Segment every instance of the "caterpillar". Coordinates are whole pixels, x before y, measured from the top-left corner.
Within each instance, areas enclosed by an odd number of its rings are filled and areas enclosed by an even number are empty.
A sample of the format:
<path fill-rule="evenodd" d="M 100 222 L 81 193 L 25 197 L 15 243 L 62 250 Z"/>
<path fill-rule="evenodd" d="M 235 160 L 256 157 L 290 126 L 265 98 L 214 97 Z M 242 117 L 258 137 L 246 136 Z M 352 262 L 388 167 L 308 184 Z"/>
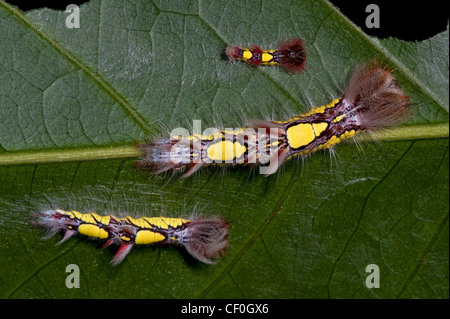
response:
<path fill-rule="evenodd" d="M 255 66 L 262 65 L 279 65 L 288 71 L 293 72 L 300 72 L 305 68 L 306 58 L 306 53 L 303 39 L 295 38 L 282 42 L 278 49 L 266 50 L 262 50 L 257 46 L 253 46 L 250 48 L 242 48 L 238 46 L 227 46 L 225 52 L 230 60 L 239 60 L 247 62 Z"/>
<path fill-rule="evenodd" d="M 114 244 L 121 245 L 110 263 L 117 266 L 128 254 L 133 246 L 155 244 L 184 246 L 189 253 L 198 261 L 208 264 L 214 264 L 225 251 L 228 245 L 228 222 L 216 217 L 185 219 L 180 218 L 150 217 L 133 218 L 129 216 L 120 218 L 110 215 L 101 216 L 95 213 L 81 213 L 77 211 L 66 211 L 59 209 L 49 209 L 32 216 L 32 224 L 46 230 L 47 234 L 42 238 L 46 240 L 61 231 L 65 232 L 63 237 L 58 244 L 62 243 L 78 233 L 94 239 L 106 240 L 104 247 Z"/>
<path fill-rule="evenodd" d="M 157 139 L 149 143 L 137 144 L 143 153 L 142 159 L 137 163 L 137 167 L 148 169 L 156 174 L 169 170 L 186 170 L 182 177 L 188 177 L 205 165 L 255 164 L 260 166 L 260 173 L 267 175 L 273 174 L 288 159 L 298 156 L 305 156 L 322 149 L 332 149 L 337 144 L 362 132 L 386 128 L 402 123 L 410 113 L 410 105 L 409 100 L 389 69 L 376 63 L 363 65 L 355 70 L 342 96 L 333 100 L 329 104 L 314 108 L 304 114 L 294 116 L 284 121 L 270 121 L 260 120 L 252 121 L 245 127 L 233 130 L 216 130 L 211 134 L 173 135 L 168 139 Z"/>

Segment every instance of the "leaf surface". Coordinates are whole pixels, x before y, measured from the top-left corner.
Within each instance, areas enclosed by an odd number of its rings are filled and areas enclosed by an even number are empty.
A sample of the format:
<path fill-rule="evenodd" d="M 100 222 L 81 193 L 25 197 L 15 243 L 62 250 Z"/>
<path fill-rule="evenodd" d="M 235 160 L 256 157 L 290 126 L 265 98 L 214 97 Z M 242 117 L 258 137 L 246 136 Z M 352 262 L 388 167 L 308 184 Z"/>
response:
<path fill-rule="evenodd" d="M 92 1 L 80 7 L 80 29 L 68 29 L 65 24 L 68 13 L 42 9 L 25 14 L 0 0 L 0 290 L 2 298 L 427 298 L 448 298 L 448 180 L 448 60 L 448 30 L 418 44 L 394 39 L 379 40 L 366 35 L 326 1 L 148 1 Z M 386 62 L 393 67 L 397 78 L 413 102 L 414 115 L 406 125 L 380 136 L 381 143 L 362 143 L 362 150 L 350 143 L 338 146 L 336 160 L 326 153 L 316 153 L 305 161 L 289 161 L 278 174 L 266 178 L 249 168 L 207 169 L 187 180 L 166 176 L 152 178 L 132 166 L 137 157 L 132 144 L 181 126 L 189 129 L 195 119 L 202 121 L 202 130 L 219 125 L 236 128 L 255 118 L 285 119 L 288 114 L 304 112 L 312 106 L 325 104 L 340 95 L 352 70 L 361 63 L 374 60 Z M 76 237 L 57 247 L 60 235 L 42 243 L 39 232 L 26 224 L 27 217 L 41 208 L 60 208 L 152 216 L 186 217 L 193 213 L 223 216 L 231 221 L 229 252 L 216 267 L 197 264 L 184 251 L 163 247 L 135 248 L 117 268 L 109 264 L 115 249 L 99 250 L 102 244 Z M 221 58 L 227 43 L 244 46 L 256 44 L 264 48 L 275 48 L 283 39 L 299 35 L 307 43 L 307 71 L 292 76 L 275 67 L 257 68 Z M 65 284 L 68 264 L 77 264 L 81 270 L 80 289 L 68 289 Z M 366 288 L 366 266 L 372 264 L 379 265 L 381 280 L 379 290 Z"/>

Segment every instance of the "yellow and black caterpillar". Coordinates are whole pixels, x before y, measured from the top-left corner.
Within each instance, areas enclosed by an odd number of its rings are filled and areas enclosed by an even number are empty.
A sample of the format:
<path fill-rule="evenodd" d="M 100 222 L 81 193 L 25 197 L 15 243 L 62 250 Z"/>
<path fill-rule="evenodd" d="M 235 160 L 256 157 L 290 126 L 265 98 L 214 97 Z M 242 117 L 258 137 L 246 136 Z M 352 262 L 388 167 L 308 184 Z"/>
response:
<path fill-rule="evenodd" d="M 134 245 L 144 245 L 155 244 L 184 246 L 192 256 L 203 263 L 212 264 L 224 253 L 228 245 L 228 223 L 217 217 L 185 219 L 180 218 L 150 217 L 133 218 L 129 216 L 120 218 L 110 215 L 101 216 L 94 213 L 88 213 L 84 214 L 76 211 L 65 211 L 60 209 L 44 211 L 33 216 L 33 224 L 47 230 L 47 234 L 43 239 L 47 239 L 61 231 L 66 231 L 60 243 L 79 233 L 94 239 L 106 240 L 105 248 L 112 244 L 121 245 L 112 261 L 113 266 L 119 264 L 126 256 Z"/>
<path fill-rule="evenodd" d="M 168 139 L 157 139 L 150 143 L 137 145 L 143 150 L 144 156 L 136 165 L 140 168 L 146 168 L 156 173 L 160 173 L 169 170 L 185 170 L 183 177 L 188 177 L 205 165 L 220 165 L 253 164 L 259 165 L 262 173 L 267 175 L 276 172 L 283 162 L 291 157 L 308 155 L 318 150 L 333 148 L 336 144 L 361 132 L 385 128 L 402 123 L 410 112 L 410 104 L 406 95 L 390 71 L 386 67 L 375 64 L 360 66 L 354 73 L 342 96 L 323 106 L 317 107 L 304 114 L 292 117 L 285 121 L 268 121 L 258 120 L 250 122 L 246 127 L 234 130 L 217 130 L 209 135 L 195 134 L 187 136 L 172 136 Z"/>

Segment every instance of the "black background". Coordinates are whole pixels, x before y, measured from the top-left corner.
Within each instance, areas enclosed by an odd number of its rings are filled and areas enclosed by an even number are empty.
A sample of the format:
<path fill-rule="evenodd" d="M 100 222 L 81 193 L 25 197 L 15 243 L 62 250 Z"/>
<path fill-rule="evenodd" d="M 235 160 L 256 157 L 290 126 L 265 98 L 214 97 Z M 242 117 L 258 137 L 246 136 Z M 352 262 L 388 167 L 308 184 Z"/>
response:
<path fill-rule="evenodd" d="M 340 9 L 343 13 L 366 33 L 380 38 L 393 37 L 404 40 L 423 40 L 433 36 L 445 30 L 449 19 L 449 11 L 444 1 L 429 0 L 421 2 L 420 1 L 388 0 L 357 0 L 353 1 L 345 0 L 332 0 L 331 2 Z M 45 0 L 26 1 L 20 0 L 5 0 L 9 3 L 18 6 L 21 10 L 25 11 L 43 7 L 64 10 L 68 4 L 75 4 L 79 5 L 88 1 L 66 0 L 53 1 Z M 366 13 L 366 6 L 372 3 L 378 5 L 380 12 L 380 28 L 374 28 L 370 29 L 365 26 L 366 17 L 371 13 Z"/>

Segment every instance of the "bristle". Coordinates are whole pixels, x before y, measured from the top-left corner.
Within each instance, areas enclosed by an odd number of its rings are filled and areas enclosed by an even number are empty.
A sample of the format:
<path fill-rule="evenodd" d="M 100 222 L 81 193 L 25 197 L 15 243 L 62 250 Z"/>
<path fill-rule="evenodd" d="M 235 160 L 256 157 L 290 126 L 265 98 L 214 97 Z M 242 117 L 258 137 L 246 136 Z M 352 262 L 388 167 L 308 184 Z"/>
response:
<path fill-rule="evenodd" d="M 227 241 L 229 224 L 225 221 L 218 217 L 202 218 L 200 217 L 187 223 L 186 228 L 183 232 L 183 238 L 182 243 L 191 255 L 198 260 L 207 264 L 212 264 L 216 263 L 218 258 L 222 255 L 228 246 L 228 239 Z"/>
<path fill-rule="evenodd" d="M 51 237 L 58 232 L 65 229 L 65 223 L 61 219 L 57 218 L 58 212 L 55 210 L 45 210 L 31 216 L 31 224 L 37 227 L 48 231 L 47 235 L 43 237 L 47 239 Z"/>
<path fill-rule="evenodd" d="M 268 129 L 273 128 L 278 128 L 282 127 L 277 123 L 272 121 L 264 120 L 259 120 L 255 119 L 257 120 L 252 120 L 250 121 L 248 126 L 256 129 L 260 128 L 264 128 Z"/>
<path fill-rule="evenodd" d="M 202 167 L 203 163 L 191 163 L 190 165 L 189 163 L 189 168 L 187 172 L 182 175 L 182 178 L 187 178 L 192 175 Z"/>
<path fill-rule="evenodd" d="M 363 129 L 375 129 L 389 127 L 397 125 L 403 122 L 410 113 L 410 104 L 406 95 L 390 71 L 384 66 L 380 66 L 376 64 L 366 65 L 359 68 L 355 71 L 343 96 L 344 101 L 350 108 L 355 110 L 358 123 Z"/>
<path fill-rule="evenodd" d="M 235 60 L 239 58 L 239 48 L 238 46 L 234 46 L 228 45 L 225 51 L 226 55 L 232 60 Z"/>
<path fill-rule="evenodd" d="M 280 65 L 289 71 L 294 72 L 298 72 L 302 71 L 305 67 L 306 59 L 306 53 L 303 39 L 295 38 L 286 41 L 281 44 L 279 48 L 278 53 Z"/>
<path fill-rule="evenodd" d="M 143 153 L 143 158 L 135 164 L 138 169 L 146 169 L 155 174 L 159 174 L 166 171 L 176 168 L 176 163 L 171 160 L 177 155 L 173 152 L 175 144 L 171 140 L 162 139 L 146 144 L 138 144 L 137 147 L 139 147 Z"/>
<path fill-rule="evenodd" d="M 62 219 L 62 214 L 57 211 L 59 210 L 45 210 L 35 214 L 31 215 L 31 224 L 36 227 L 42 229 L 46 231 L 45 235 L 40 238 L 43 240 L 47 240 L 49 239 L 61 231 L 66 231 L 62 240 L 58 244 L 62 243 L 71 237 L 71 236 L 75 234 L 67 229 L 67 222 Z"/>

